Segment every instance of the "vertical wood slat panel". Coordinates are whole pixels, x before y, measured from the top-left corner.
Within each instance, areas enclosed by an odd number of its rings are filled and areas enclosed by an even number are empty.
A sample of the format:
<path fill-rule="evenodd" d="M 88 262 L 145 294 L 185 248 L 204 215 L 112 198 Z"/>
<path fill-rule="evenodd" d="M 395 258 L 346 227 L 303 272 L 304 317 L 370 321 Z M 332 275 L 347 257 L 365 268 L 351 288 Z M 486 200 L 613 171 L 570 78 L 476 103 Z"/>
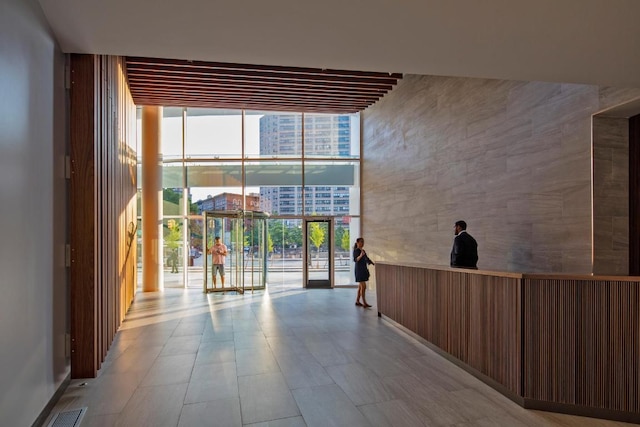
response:
<path fill-rule="evenodd" d="M 71 288 L 72 378 L 95 377 L 135 293 L 136 267 L 135 236 L 130 249 L 127 244 L 129 223 L 136 224 L 135 143 L 135 107 L 126 83 L 122 58 L 90 55 L 71 55 L 72 73 L 70 139 L 70 149 L 72 164 L 72 177 L 70 187 L 70 238 L 72 249 Z"/>
<path fill-rule="evenodd" d="M 561 403 L 631 413 L 640 413 L 640 347 L 640 283 L 631 281 L 591 280 L 561 280 L 525 279 L 523 284 L 526 339 L 524 351 L 524 397 L 531 400 Z"/>
<path fill-rule="evenodd" d="M 524 398 L 525 406 L 637 422 L 640 418 L 640 281 L 633 277 L 561 277 L 557 275 L 492 275 L 440 269 L 422 268 L 415 291 L 411 282 L 417 267 L 398 266 L 377 262 L 376 279 L 379 311 L 515 394 Z M 407 327 L 412 323 L 399 314 L 402 292 L 414 295 L 418 302 L 414 329 Z M 389 301 L 393 301 L 393 309 L 388 311 Z"/>
<path fill-rule="evenodd" d="M 95 286 L 95 259 L 96 249 L 94 243 L 95 224 L 93 215 L 94 211 L 95 190 L 94 186 L 95 146 L 93 142 L 95 138 L 94 89 L 94 69 L 92 57 L 72 55 L 70 63 L 71 87 L 69 95 L 70 99 L 70 145 L 69 150 L 71 166 L 71 176 L 69 186 L 69 240 L 71 248 L 70 289 L 71 373 L 73 378 L 92 377 L 96 375 L 96 369 L 93 360 L 96 350 L 96 335 L 97 319 L 95 315 L 97 296 Z"/>
<path fill-rule="evenodd" d="M 576 382 L 574 365 L 576 356 L 577 330 L 566 325 L 575 326 L 578 321 L 578 301 L 569 297 L 576 292 L 575 286 L 569 283 L 563 284 L 556 280 L 549 280 L 543 283 L 523 279 L 524 305 L 524 363 L 525 367 L 523 397 L 561 403 L 575 404 L 575 386 Z"/>
<path fill-rule="evenodd" d="M 380 312 L 483 374 L 488 376 L 515 394 L 520 395 L 521 360 L 519 292 L 519 280 L 515 278 L 485 276 L 456 271 L 436 270 L 415 267 L 399 266 L 376 263 L 376 286 L 378 308 Z"/>

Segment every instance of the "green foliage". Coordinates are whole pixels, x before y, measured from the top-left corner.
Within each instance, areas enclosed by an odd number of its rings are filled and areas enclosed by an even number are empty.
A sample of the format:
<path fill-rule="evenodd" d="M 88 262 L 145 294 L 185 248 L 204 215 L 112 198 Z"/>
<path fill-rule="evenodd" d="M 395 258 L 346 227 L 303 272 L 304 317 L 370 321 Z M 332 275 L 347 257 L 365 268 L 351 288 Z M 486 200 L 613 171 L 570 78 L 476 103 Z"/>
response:
<path fill-rule="evenodd" d="M 164 236 L 164 239 L 168 248 L 175 249 L 179 247 L 182 239 L 181 226 L 175 219 L 167 219 L 167 224 Z"/>
<path fill-rule="evenodd" d="M 325 231 L 325 227 L 322 227 L 318 222 L 312 222 L 310 225 L 310 233 L 309 238 L 312 243 L 317 249 L 319 252 L 320 247 L 324 241 L 326 232 Z"/>
<path fill-rule="evenodd" d="M 317 222 L 311 222 L 309 227 L 310 227 L 309 239 L 314 246 L 315 246 L 317 250 L 316 255 L 316 259 L 319 259 L 320 253 L 320 247 L 325 239 L 326 231 L 325 233 L 326 226 L 322 226 Z"/>
<path fill-rule="evenodd" d="M 175 212 L 165 212 L 165 214 L 180 214 L 181 211 L 180 204 L 183 197 L 183 193 L 174 189 L 170 188 L 163 188 L 163 201 L 171 206 L 175 206 Z M 192 196 L 190 193 L 187 202 L 188 210 L 190 214 L 198 214 L 198 205 L 191 202 Z"/>
<path fill-rule="evenodd" d="M 268 234 L 267 237 L 267 251 L 268 253 L 272 253 L 274 248 L 274 244 L 270 234 Z"/>
<path fill-rule="evenodd" d="M 348 229 L 346 230 L 345 230 L 341 237 L 340 242 L 340 247 L 346 251 L 350 250 L 350 234 Z"/>
<path fill-rule="evenodd" d="M 301 228 L 295 227 L 290 227 L 285 230 L 285 243 L 290 246 L 295 245 L 298 247 L 302 247 L 302 232 Z"/>
<path fill-rule="evenodd" d="M 286 248 L 291 247 L 294 245 L 298 247 L 302 247 L 302 234 L 301 229 L 296 226 L 285 227 L 283 220 L 268 220 L 268 236 L 274 240 L 271 240 L 277 242 L 277 246 Z"/>

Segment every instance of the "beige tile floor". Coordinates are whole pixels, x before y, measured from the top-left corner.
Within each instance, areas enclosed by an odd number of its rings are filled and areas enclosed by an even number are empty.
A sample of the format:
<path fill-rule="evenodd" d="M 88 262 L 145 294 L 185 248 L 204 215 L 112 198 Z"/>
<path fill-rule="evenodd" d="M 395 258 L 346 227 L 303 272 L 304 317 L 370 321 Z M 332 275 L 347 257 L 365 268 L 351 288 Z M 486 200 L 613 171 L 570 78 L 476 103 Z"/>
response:
<path fill-rule="evenodd" d="M 89 408 L 80 426 L 261 426 L 458 426 L 575 426 L 594 427 L 627 426 L 631 424 L 529 410 L 525 410 L 377 316 L 374 292 L 369 292 L 372 310 L 354 306 L 356 289 L 308 290 L 279 287 L 274 290 L 238 295 L 234 293 L 205 295 L 199 290 L 168 289 L 161 293 L 138 293 L 96 379 L 73 380 L 52 413 L 83 407 Z"/>

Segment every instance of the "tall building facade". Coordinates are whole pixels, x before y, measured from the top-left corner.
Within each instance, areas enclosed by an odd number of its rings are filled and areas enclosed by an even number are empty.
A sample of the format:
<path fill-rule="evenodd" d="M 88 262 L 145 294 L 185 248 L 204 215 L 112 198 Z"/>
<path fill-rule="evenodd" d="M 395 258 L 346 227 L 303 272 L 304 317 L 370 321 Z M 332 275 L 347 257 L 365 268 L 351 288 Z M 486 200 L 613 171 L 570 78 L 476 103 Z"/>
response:
<path fill-rule="evenodd" d="M 260 198 L 262 209 L 273 214 L 286 215 L 310 215 L 335 216 L 339 218 L 336 222 L 342 222 L 340 217 L 349 215 L 349 188 L 345 186 L 312 186 L 306 185 L 304 189 L 304 210 L 303 207 L 302 186 L 265 187 L 260 189 Z M 304 116 L 304 155 L 306 159 L 314 159 L 347 157 L 351 155 L 351 145 L 352 123 L 349 115 L 319 115 L 312 114 Z M 276 115 L 265 115 L 260 120 L 260 155 L 266 157 L 270 156 L 298 158 L 302 158 L 303 120 L 301 114 L 280 114 Z"/>

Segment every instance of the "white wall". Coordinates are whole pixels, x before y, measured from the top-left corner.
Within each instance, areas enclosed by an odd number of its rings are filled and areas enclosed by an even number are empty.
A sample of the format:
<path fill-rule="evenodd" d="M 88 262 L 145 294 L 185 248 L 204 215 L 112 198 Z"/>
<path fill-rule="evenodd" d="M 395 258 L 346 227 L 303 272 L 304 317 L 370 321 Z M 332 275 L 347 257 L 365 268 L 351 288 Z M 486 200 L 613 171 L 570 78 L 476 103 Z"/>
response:
<path fill-rule="evenodd" d="M 31 426 L 70 372 L 64 346 L 68 310 L 66 270 L 64 266 L 64 247 L 66 228 L 64 165 L 65 133 L 64 58 L 50 32 L 39 5 L 36 0 L 1 0 L 0 5 L 0 218 L 2 226 L 0 237 L 0 426 Z"/>

